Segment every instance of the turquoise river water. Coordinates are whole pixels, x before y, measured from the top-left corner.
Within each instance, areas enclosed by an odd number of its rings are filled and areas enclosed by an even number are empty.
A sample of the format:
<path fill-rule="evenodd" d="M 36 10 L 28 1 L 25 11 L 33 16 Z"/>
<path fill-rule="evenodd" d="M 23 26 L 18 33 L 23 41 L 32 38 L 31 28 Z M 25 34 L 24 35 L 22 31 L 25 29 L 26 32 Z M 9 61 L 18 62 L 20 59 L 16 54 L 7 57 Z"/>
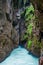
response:
<path fill-rule="evenodd" d="M 28 52 L 26 49 L 19 46 L 19 47 L 15 49 L 11 52 L 10 56 L 5 59 L 1 64 L 0 62 L 0 65 L 38 65 L 38 58 L 37 58 L 30 54 Z"/>

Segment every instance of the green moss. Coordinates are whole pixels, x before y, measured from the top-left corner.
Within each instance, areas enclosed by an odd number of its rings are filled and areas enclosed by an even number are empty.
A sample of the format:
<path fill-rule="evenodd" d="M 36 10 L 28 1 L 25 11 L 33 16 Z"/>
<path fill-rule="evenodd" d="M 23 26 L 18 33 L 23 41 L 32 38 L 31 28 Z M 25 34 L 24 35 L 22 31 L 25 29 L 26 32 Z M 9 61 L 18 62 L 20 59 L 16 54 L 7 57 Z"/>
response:
<path fill-rule="evenodd" d="M 32 42 L 31 40 L 28 40 L 27 43 L 28 48 L 31 48 Z"/>
<path fill-rule="evenodd" d="M 24 34 L 23 39 L 24 41 L 27 37 L 28 39 L 28 36 L 32 34 L 32 28 L 33 24 L 31 22 L 27 27 L 26 34 Z"/>
<path fill-rule="evenodd" d="M 31 5 L 26 8 L 26 12 L 25 16 L 27 16 L 31 11 L 34 12 L 34 8 L 32 4 L 29 4 Z"/>
<path fill-rule="evenodd" d="M 26 8 L 25 19 L 27 21 L 32 19 L 34 15 L 33 16 L 34 12 L 34 8 L 32 4 L 30 6 Z"/>
<path fill-rule="evenodd" d="M 27 28 L 27 34 L 28 32 L 31 36 L 32 32 L 32 28 L 33 24 L 31 23 L 30 23 Z"/>
<path fill-rule="evenodd" d="M 26 21 L 32 18 L 34 13 L 34 8 L 32 4 L 31 3 L 29 7 L 28 5 L 22 13 L 21 11 L 21 17 L 23 17 L 24 15 L 25 21 Z"/>
<path fill-rule="evenodd" d="M 23 40 L 27 39 L 28 39 L 29 35 L 33 34 L 32 33 L 33 23 L 31 22 L 33 18 L 34 19 L 35 18 L 34 13 L 34 8 L 32 4 L 29 5 L 31 6 L 27 6 L 25 10 L 26 11 L 24 17 L 25 19 L 26 31 L 25 30 L 26 34 L 24 34 L 23 39 Z M 30 40 L 28 43 L 30 44 Z M 24 14 L 24 12 L 21 13 Z M 29 40 L 27 40 L 27 41 L 28 41 Z"/>
<path fill-rule="evenodd" d="M 29 37 L 28 36 L 26 33 L 23 37 L 23 41 L 24 40 Z"/>
<path fill-rule="evenodd" d="M 33 14 L 30 14 L 26 19 L 26 21 L 31 20 L 33 16 Z"/>

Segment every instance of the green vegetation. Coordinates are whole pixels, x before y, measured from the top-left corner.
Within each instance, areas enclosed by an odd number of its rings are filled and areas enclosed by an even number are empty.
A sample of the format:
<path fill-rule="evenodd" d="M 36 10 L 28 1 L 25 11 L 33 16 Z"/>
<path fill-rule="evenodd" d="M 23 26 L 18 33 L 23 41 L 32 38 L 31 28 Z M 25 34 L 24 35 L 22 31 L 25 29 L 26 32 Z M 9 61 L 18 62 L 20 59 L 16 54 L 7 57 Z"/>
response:
<path fill-rule="evenodd" d="M 38 29 L 37 27 L 40 24 L 38 23 L 38 17 L 37 16 L 35 16 L 35 14 L 34 14 L 34 8 L 32 4 L 30 4 L 30 6 L 27 6 L 24 12 L 21 13 L 24 15 L 24 18 L 25 18 L 25 26 L 26 26 L 26 30 L 24 36 L 23 36 L 23 40 L 26 40 L 27 41 L 27 46 L 28 48 L 31 48 L 32 45 L 33 44 L 34 48 L 35 48 L 38 50 L 42 47 L 41 43 L 38 41 L 38 38 L 37 38 L 36 33 L 33 33 L 33 28 L 37 28 Z M 35 29 L 37 31 L 36 29 Z M 24 14 L 25 14 L 25 15 Z M 34 35 L 35 34 L 35 35 Z M 33 36 L 33 37 L 32 36 Z"/>
<path fill-rule="evenodd" d="M 27 21 L 31 20 L 34 15 L 33 16 L 34 12 L 34 8 L 32 4 L 29 5 L 31 6 L 26 7 L 25 19 L 25 21 Z"/>
<path fill-rule="evenodd" d="M 32 4 L 29 5 L 31 6 L 26 7 L 26 11 L 27 11 L 25 15 L 26 17 L 30 12 L 30 15 L 32 11 L 34 14 L 34 9 Z"/>
<path fill-rule="evenodd" d="M 33 25 L 32 18 L 35 18 L 34 13 L 34 9 L 32 4 L 29 5 L 31 6 L 27 6 L 25 10 L 26 11 L 25 14 L 24 19 L 25 17 L 25 26 L 27 24 L 25 33 L 23 37 L 23 40 L 26 40 L 27 39 L 27 43 L 29 49 L 30 48 L 32 44 L 32 41 L 28 39 L 28 36 L 29 38 L 32 34 Z M 24 14 L 23 12 L 22 14 Z"/>
<path fill-rule="evenodd" d="M 28 40 L 27 43 L 28 48 L 31 48 L 32 42 L 31 40 Z"/>
<path fill-rule="evenodd" d="M 32 28 L 33 24 L 31 22 L 27 27 L 27 32 L 26 30 L 27 34 L 31 35 L 32 31 Z"/>
<path fill-rule="evenodd" d="M 24 34 L 23 39 L 24 40 L 26 40 L 28 37 L 28 35 Z"/>

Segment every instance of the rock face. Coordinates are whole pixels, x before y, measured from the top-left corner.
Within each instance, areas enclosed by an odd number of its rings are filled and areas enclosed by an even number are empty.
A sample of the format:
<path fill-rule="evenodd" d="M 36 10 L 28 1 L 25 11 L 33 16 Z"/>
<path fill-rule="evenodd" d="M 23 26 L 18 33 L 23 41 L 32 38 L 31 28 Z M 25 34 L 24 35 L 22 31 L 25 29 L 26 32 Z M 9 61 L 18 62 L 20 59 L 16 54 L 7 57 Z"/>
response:
<path fill-rule="evenodd" d="M 5 25 L 1 27 L 0 28 L 0 62 L 4 60 L 10 53 L 14 48 L 18 47 L 19 41 L 18 34 L 17 36 L 17 32 L 14 27 L 14 29 L 13 30 L 12 24 L 7 21 Z"/>
<path fill-rule="evenodd" d="M 35 1 L 31 0 L 31 2 L 32 2 L 34 7 L 36 8 L 34 9 L 38 11 L 38 19 L 40 24 L 40 28 L 41 34 L 40 32 L 41 37 L 40 35 L 41 42 L 41 46 L 40 55 L 41 56 L 39 61 L 39 65 L 43 65 L 43 49 L 42 51 L 43 47 L 43 0 L 33 0 Z"/>
<path fill-rule="evenodd" d="M 43 57 L 40 57 L 39 61 L 39 65 L 43 65 Z"/>
<path fill-rule="evenodd" d="M 0 27 L 1 29 L 0 29 L 0 62 L 2 62 L 10 53 L 14 48 L 18 47 L 18 44 L 19 44 L 19 38 L 18 38 L 17 31 L 11 27 L 10 27 L 11 26 L 11 23 L 8 24 L 8 25 L 4 25 L 4 27 L 2 27 L 2 28 Z M 10 24 L 10 25 L 9 24 Z M 9 26 L 8 25 L 9 25 Z"/>
<path fill-rule="evenodd" d="M 0 35 L 0 62 L 2 62 L 10 53 L 12 49 L 13 51 L 14 45 L 11 39 L 4 35 Z"/>
<path fill-rule="evenodd" d="M 34 7 L 36 8 L 34 9 L 38 11 L 38 17 L 40 25 L 41 30 L 43 33 L 43 0 L 33 0 L 35 1 L 31 0 L 31 2 L 32 2 Z"/>
<path fill-rule="evenodd" d="M 9 56 L 10 53 L 11 53 L 12 50 L 13 50 L 14 48 L 17 48 L 19 44 L 19 37 L 18 36 L 17 30 L 15 29 L 15 27 L 12 26 L 12 18 L 11 18 L 11 22 L 10 22 L 10 19 L 8 21 L 6 15 L 7 12 L 6 12 L 6 6 L 3 7 L 2 1 L 4 3 L 4 5 L 6 5 L 6 2 L 7 0 L 0 0 L 0 2 L 1 4 L 0 4 L 0 8 L 1 10 L 0 10 L 0 62 L 2 62 L 7 56 Z M 12 14 L 13 10 L 11 11 L 11 14 Z M 12 15 L 10 16 L 13 17 Z M 12 0 L 11 1 L 12 1 Z M 1 5 L 2 5 L 2 6 Z M 10 13 L 9 14 L 10 14 Z"/>

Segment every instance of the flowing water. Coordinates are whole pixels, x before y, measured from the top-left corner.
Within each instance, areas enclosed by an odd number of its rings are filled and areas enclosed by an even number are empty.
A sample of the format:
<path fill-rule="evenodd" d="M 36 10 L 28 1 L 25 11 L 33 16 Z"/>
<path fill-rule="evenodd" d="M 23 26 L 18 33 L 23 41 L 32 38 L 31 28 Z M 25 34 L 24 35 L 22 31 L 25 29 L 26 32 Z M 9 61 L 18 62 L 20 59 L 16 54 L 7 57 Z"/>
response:
<path fill-rule="evenodd" d="M 0 65 L 38 65 L 38 58 L 35 57 L 28 53 L 28 51 L 26 49 L 19 46 L 19 47 L 15 49 L 11 52 L 10 56 L 5 59 L 1 64 L 0 62 Z"/>

